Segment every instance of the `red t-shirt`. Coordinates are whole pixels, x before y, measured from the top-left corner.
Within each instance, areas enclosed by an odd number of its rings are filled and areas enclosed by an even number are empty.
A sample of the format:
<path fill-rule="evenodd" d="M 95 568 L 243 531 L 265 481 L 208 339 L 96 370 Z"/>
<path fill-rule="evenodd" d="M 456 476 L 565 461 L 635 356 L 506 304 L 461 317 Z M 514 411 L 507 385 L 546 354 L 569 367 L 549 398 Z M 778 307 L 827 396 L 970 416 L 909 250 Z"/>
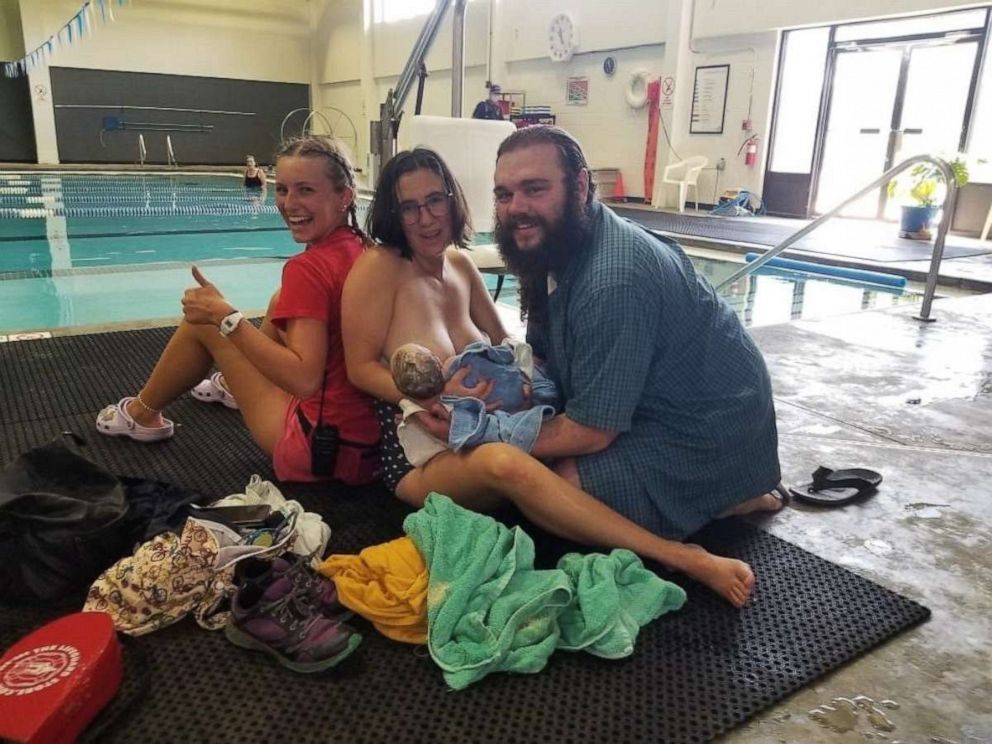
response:
<path fill-rule="evenodd" d="M 280 295 L 270 317 L 274 325 L 285 331 L 286 320 L 297 318 L 317 319 L 326 323 L 328 357 L 326 367 L 323 412 L 323 422 L 337 426 L 341 438 L 364 443 L 375 443 L 379 437 L 379 428 L 373 411 L 371 398 L 352 386 L 347 378 L 341 334 L 341 299 L 343 286 L 348 273 L 363 250 L 362 240 L 348 227 L 340 227 L 323 240 L 308 246 L 304 252 L 293 257 L 284 265 Z M 316 423 L 320 410 L 321 396 L 319 391 L 301 403 L 302 411 L 311 423 Z"/>

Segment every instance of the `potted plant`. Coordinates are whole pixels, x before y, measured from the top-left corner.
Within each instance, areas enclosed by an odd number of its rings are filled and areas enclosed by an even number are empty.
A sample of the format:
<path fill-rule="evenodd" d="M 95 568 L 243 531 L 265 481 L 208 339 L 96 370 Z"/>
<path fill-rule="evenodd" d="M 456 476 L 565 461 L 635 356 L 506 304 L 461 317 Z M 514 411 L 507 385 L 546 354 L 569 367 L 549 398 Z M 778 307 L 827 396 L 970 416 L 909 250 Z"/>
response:
<path fill-rule="evenodd" d="M 931 228 L 943 204 L 945 189 L 940 188 L 945 179 L 942 171 L 931 163 L 919 163 L 910 169 L 905 177 L 909 183 L 902 185 L 897 178 L 889 182 L 887 189 L 890 199 L 903 190 L 914 203 L 911 205 L 903 205 L 900 224 L 900 237 L 921 240 L 931 240 Z M 968 182 L 969 176 L 967 166 L 962 157 L 958 156 L 948 161 L 959 189 Z"/>

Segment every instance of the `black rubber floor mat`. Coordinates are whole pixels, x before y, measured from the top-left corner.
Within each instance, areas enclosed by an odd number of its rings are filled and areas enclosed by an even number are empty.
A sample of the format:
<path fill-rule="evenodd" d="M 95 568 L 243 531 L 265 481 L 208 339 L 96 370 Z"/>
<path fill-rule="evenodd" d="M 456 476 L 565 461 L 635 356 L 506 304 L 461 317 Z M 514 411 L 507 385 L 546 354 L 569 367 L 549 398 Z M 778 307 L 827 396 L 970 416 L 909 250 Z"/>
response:
<path fill-rule="evenodd" d="M 614 207 L 619 214 L 647 228 L 676 236 L 691 236 L 758 245 L 774 246 L 804 226 L 805 222 L 792 226 L 770 223 L 746 217 L 741 218 L 680 214 L 650 210 Z M 843 224 L 827 224 L 792 246 L 797 249 L 880 262 L 931 260 L 932 244 L 927 241 L 918 241 L 899 238 L 896 224 L 891 226 L 891 236 L 881 244 L 872 235 L 859 239 L 857 230 Z M 957 258 L 992 253 L 992 248 L 978 244 L 970 246 L 954 244 L 954 237 L 950 235 L 944 250 L 943 258 Z"/>
<path fill-rule="evenodd" d="M 690 599 L 684 609 L 653 622 L 642 631 L 633 657 L 610 662 L 583 654 L 557 653 L 543 672 L 527 676 L 496 674 L 462 692 L 450 692 L 425 650 L 391 642 L 359 620 L 365 641 L 355 654 L 334 670 L 314 677 L 293 675 L 264 656 L 245 652 L 226 641 L 222 633 L 204 631 L 188 620 L 157 633 L 128 641 L 147 658 L 149 691 L 116 720 L 104 721 L 100 742 L 258 741 L 325 742 L 703 742 L 723 733 L 822 675 L 930 616 L 926 608 L 741 521 L 727 520 L 706 529 L 697 539 L 711 549 L 749 561 L 759 579 L 753 600 L 738 612 L 705 589 L 677 576 L 668 576 L 686 587 Z M 218 496 L 240 491 L 254 471 L 270 478 L 269 465 L 229 410 L 183 398 L 168 411 L 182 425 L 172 441 L 148 445 L 101 437 L 92 428 L 99 407 L 132 390 L 151 367 L 167 332 L 136 331 L 116 334 L 0 344 L 0 411 L 0 459 L 6 464 L 20 452 L 69 428 L 89 439 L 88 455 L 115 472 L 166 480 Z M 400 535 L 406 508 L 379 488 L 349 489 L 327 485 L 284 485 L 283 494 L 324 515 L 333 530 L 332 551 L 349 553 Z M 5 647 L 59 612 L 0 604 L 0 642 Z M 567 547 L 534 533 L 544 554 Z M 34 392 L 34 405 L 21 406 L 28 388 Z M 9 417 L 14 401 L 21 413 Z"/>

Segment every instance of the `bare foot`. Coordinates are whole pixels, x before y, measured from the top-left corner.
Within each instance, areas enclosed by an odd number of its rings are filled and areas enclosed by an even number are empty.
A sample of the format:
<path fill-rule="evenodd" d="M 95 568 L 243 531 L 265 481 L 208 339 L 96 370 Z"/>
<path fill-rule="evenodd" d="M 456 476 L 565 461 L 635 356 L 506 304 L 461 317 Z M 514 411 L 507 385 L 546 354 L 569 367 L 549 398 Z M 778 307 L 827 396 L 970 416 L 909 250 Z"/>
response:
<path fill-rule="evenodd" d="M 740 516 L 760 511 L 769 512 L 777 512 L 784 508 L 785 502 L 783 498 L 773 493 L 767 493 L 737 505 L 726 510 L 719 515 L 719 518 L 731 516 Z"/>
<path fill-rule="evenodd" d="M 740 560 L 713 555 L 699 545 L 685 544 L 692 552 L 685 564 L 679 567 L 683 572 L 702 583 L 717 593 L 736 607 L 741 607 L 745 604 L 753 589 L 755 578 L 749 565 Z"/>

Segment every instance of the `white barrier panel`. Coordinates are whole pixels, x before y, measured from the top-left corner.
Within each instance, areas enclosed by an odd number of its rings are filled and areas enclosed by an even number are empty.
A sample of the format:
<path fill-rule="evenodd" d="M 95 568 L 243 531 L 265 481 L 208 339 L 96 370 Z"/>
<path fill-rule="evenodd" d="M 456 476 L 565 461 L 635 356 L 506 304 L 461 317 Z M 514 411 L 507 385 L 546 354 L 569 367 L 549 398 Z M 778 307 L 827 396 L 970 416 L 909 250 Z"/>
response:
<path fill-rule="evenodd" d="M 501 142 L 517 128 L 509 121 L 480 120 L 429 116 L 414 116 L 409 122 L 409 127 L 401 127 L 401 138 L 406 128 L 408 143 L 405 147 L 420 145 L 429 147 L 439 153 L 461 185 L 466 198 L 476 232 L 493 232 L 493 181 L 497 150 Z"/>

